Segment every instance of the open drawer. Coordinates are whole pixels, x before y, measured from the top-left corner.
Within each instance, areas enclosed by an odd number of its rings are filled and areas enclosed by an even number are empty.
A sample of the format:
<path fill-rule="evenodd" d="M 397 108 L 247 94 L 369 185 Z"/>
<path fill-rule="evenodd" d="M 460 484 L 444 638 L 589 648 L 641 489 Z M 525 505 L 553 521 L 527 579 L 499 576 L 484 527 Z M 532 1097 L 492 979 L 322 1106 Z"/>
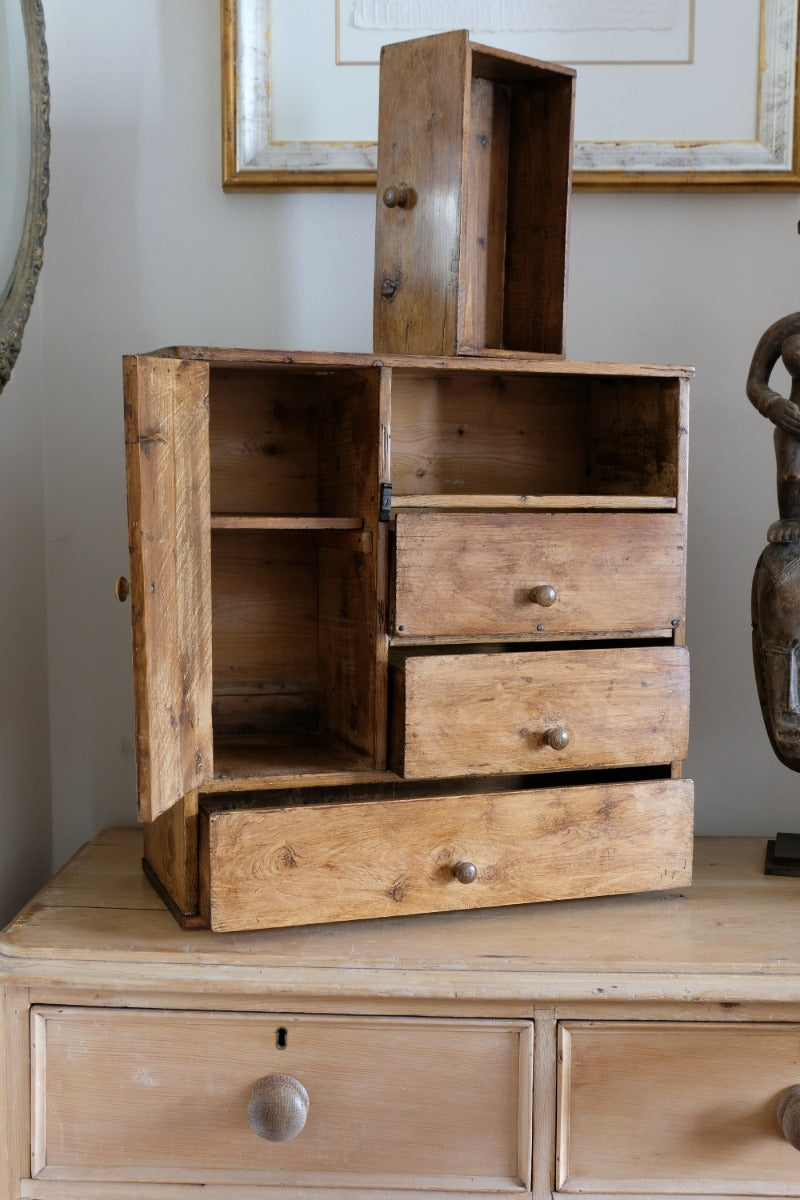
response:
<path fill-rule="evenodd" d="M 668 888 L 688 883 L 691 875 L 693 787 L 690 781 L 661 778 L 503 791 L 493 790 L 482 780 L 482 792 L 456 791 L 402 798 L 398 795 L 347 802 L 300 804 L 297 792 L 289 802 L 279 794 L 257 807 L 231 798 L 207 798 L 200 810 L 200 910 L 208 926 L 216 930 L 234 930 L 392 916 Z"/>

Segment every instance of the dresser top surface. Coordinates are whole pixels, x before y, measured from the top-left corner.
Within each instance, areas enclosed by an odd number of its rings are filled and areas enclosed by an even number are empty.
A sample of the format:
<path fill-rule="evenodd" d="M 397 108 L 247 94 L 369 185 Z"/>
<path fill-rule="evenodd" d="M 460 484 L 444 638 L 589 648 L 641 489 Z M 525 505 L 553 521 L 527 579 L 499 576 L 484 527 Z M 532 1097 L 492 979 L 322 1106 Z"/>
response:
<path fill-rule="evenodd" d="M 142 834 L 136 829 L 110 829 L 82 848 L 9 925 L 0 940 L 0 976 L 13 983 L 48 978 L 84 984 L 111 977 L 156 985 L 160 979 L 184 980 L 188 987 L 214 974 L 244 992 L 268 989 L 310 994 L 434 996 L 512 999 L 533 993 L 544 1000 L 583 995 L 618 998 L 800 1000 L 800 880 L 763 875 L 765 840 L 747 838 L 701 838 L 696 841 L 693 887 L 675 891 L 233 934 L 181 930 L 141 874 Z"/>

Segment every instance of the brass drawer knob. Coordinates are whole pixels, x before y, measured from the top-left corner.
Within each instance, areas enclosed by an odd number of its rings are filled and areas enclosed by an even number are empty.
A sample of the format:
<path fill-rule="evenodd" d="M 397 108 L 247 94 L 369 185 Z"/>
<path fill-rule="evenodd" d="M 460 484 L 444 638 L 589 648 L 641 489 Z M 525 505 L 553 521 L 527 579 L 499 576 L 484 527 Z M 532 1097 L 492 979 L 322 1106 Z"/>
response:
<path fill-rule="evenodd" d="M 460 861 L 455 864 L 452 869 L 452 874 L 457 881 L 463 884 L 469 884 L 475 881 L 478 874 L 478 870 L 474 863 L 467 861 Z"/>
<path fill-rule="evenodd" d="M 308 1092 L 300 1082 L 289 1074 L 273 1074 L 258 1080 L 252 1090 L 247 1111 L 248 1124 L 257 1135 L 269 1141 L 280 1142 L 291 1140 L 299 1134 L 305 1125 L 310 1104 Z"/>
<path fill-rule="evenodd" d="M 530 598 L 531 602 L 543 607 L 549 607 L 553 605 L 558 598 L 557 590 L 553 585 L 539 585 L 533 588 L 530 593 Z"/>
<path fill-rule="evenodd" d="M 563 727 L 555 727 L 546 731 L 544 739 L 547 745 L 553 749 L 559 751 L 565 749 L 568 745 L 570 741 L 570 735 L 569 730 Z"/>
<path fill-rule="evenodd" d="M 796 1149 L 800 1150 L 800 1085 L 794 1085 L 787 1088 L 780 1096 L 776 1110 L 778 1122 L 787 1141 Z"/>

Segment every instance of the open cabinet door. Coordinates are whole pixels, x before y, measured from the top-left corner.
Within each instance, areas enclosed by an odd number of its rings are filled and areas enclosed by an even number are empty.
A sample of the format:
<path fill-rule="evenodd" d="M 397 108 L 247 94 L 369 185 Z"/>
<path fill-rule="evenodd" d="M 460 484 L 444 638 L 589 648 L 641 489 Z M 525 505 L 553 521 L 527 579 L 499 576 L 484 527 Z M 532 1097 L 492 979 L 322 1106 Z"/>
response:
<path fill-rule="evenodd" d="M 208 781 L 213 773 L 211 639 L 211 558 L 208 408 L 209 372 L 208 364 L 170 358 L 130 356 L 124 359 L 126 463 L 127 470 L 138 798 L 140 820 L 152 821 L 186 794 Z"/>

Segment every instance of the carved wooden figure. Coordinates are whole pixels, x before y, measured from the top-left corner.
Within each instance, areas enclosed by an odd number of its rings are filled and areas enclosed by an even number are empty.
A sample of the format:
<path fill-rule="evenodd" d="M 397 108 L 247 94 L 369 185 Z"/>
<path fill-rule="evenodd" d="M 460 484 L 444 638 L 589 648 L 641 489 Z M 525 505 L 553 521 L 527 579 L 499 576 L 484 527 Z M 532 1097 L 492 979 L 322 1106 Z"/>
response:
<path fill-rule="evenodd" d="M 767 530 L 768 545 L 761 554 L 754 575 L 752 594 L 753 655 L 758 693 L 767 732 L 778 759 L 793 770 L 800 770 L 800 682 L 798 678 L 800 646 L 800 311 L 780 319 L 767 329 L 756 347 L 747 380 L 747 395 L 759 412 L 773 421 L 777 471 L 778 519 Z M 790 394 L 786 398 L 769 386 L 770 374 L 780 357 L 792 379 Z"/>

